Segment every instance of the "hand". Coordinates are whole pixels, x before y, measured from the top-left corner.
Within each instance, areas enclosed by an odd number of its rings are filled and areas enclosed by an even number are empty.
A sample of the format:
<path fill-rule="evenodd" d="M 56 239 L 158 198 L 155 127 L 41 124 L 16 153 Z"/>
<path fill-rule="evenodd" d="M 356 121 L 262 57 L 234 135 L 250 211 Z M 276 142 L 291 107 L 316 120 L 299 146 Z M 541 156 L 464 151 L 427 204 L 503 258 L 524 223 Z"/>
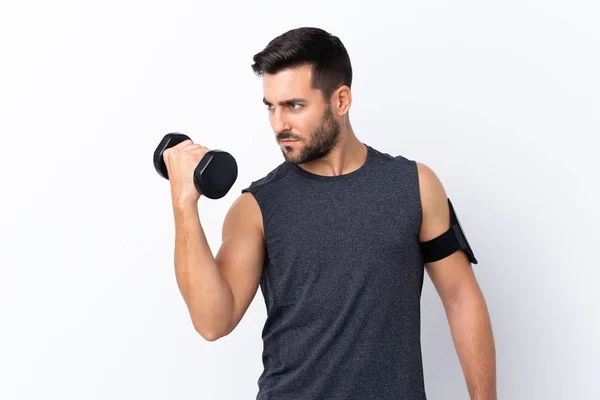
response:
<path fill-rule="evenodd" d="M 171 189 L 173 204 L 196 203 L 201 195 L 196 188 L 193 181 L 193 177 L 194 171 L 203 157 L 209 150 L 207 147 L 195 144 L 190 140 L 186 140 L 166 150 L 162 154 L 168 172 Z"/>

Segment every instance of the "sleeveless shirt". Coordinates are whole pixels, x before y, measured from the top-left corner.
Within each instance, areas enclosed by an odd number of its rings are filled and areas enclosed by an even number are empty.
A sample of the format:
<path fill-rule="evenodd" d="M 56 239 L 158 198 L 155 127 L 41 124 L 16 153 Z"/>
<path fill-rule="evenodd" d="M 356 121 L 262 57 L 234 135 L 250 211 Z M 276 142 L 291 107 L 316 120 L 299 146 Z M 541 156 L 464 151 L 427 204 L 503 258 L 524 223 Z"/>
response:
<path fill-rule="evenodd" d="M 391 156 L 363 143 L 367 148 L 366 161 L 358 170 L 338 176 L 317 175 L 286 161 L 242 191 L 253 194 L 262 212 L 266 251 L 260 287 L 265 301 L 267 316 L 262 332 L 263 349 L 262 354 L 263 371 L 259 378 L 257 400 L 293 400 L 328 399 L 425 400 L 420 333 L 420 302 L 424 273 L 424 263 L 418 239 L 422 213 L 416 162 L 399 155 Z"/>

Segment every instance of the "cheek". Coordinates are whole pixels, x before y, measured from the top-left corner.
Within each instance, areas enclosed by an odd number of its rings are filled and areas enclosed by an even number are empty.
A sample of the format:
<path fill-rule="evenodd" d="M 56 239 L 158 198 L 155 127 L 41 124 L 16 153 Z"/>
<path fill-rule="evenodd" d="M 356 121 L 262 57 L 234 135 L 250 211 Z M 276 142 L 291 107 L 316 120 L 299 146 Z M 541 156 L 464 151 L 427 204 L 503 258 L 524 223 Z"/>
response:
<path fill-rule="evenodd" d="M 304 134 L 309 134 L 319 127 L 321 120 L 317 114 L 313 112 L 314 113 L 304 112 L 306 113 L 298 114 L 292 121 L 294 128 Z"/>

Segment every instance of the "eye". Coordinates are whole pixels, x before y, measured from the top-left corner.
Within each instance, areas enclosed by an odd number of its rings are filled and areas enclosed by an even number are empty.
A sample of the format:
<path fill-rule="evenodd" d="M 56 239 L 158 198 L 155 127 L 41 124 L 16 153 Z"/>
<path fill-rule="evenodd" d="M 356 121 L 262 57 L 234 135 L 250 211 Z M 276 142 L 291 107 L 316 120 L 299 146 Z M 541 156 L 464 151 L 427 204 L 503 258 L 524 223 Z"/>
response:
<path fill-rule="evenodd" d="M 291 109 L 296 110 L 300 109 L 303 106 L 297 103 L 291 103 L 290 106 Z M 294 106 L 297 106 L 297 108 L 294 108 Z"/>

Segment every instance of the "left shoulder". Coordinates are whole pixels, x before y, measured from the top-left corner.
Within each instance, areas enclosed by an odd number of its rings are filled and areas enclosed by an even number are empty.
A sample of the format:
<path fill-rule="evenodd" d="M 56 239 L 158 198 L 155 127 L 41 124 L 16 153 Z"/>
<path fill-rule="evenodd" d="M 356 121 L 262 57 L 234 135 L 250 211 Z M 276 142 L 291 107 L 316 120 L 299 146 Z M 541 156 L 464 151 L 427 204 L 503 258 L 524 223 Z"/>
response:
<path fill-rule="evenodd" d="M 419 234 L 419 240 L 423 242 L 434 238 L 447 231 L 450 226 L 450 212 L 448 204 L 448 199 L 446 191 L 441 181 L 438 176 L 431 167 L 423 163 L 415 161 L 418 173 L 419 189 L 421 199 L 422 217 L 422 222 Z"/>
<path fill-rule="evenodd" d="M 437 175 L 432 168 L 425 164 L 418 161 L 414 161 L 417 167 L 419 182 L 421 189 L 425 189 L 426 191 L 437 190 L 443 190 L 443 186 L 440 180 Z"/>

